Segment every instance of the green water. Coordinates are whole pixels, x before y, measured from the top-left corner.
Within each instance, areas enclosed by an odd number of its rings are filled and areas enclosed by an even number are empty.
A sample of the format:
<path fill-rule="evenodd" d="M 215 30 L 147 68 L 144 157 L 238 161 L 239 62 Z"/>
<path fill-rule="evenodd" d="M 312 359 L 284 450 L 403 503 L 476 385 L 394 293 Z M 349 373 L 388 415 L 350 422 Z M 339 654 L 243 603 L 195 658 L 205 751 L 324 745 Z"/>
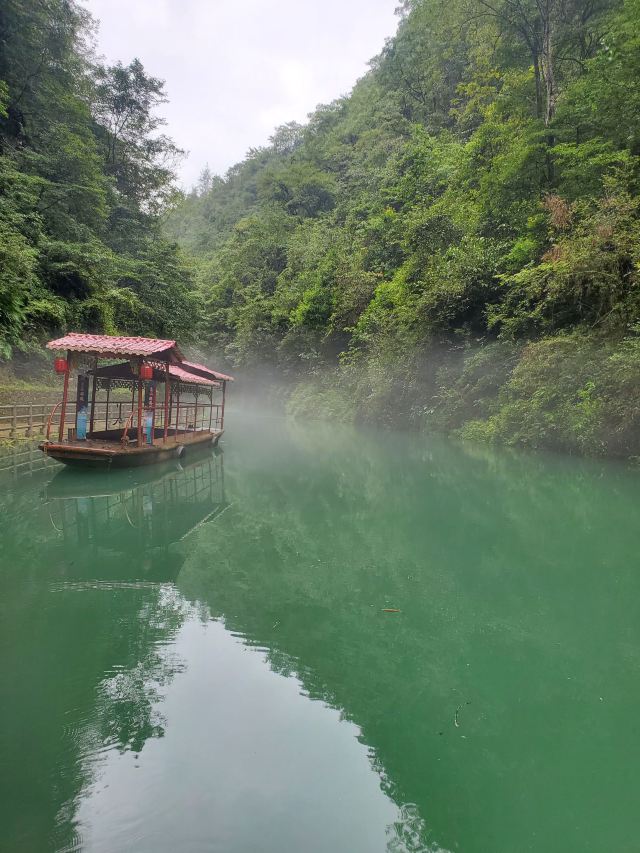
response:
<path fill-rule="evenodd" d="M 640 668 L 640 474 L 615 464 L 493 452 L 425 437 L 254 419 L 238 413 L 230 418 L 222 454 L 200 457 L 175 467 L 112 475 L 49 471 L 0 485 L 0 822 L 2 851 L 215 852 L 225 853 L 459 851 L 463 853 L 621 853 L 639 850 Z"/>

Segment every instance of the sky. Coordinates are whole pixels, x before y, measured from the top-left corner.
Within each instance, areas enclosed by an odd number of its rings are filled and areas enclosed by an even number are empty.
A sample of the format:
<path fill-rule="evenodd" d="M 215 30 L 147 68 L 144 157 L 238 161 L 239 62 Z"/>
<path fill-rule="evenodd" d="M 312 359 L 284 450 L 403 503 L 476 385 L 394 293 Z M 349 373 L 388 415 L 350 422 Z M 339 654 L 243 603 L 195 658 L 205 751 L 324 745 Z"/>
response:
<path fill-rule="evenodd" d="M 251 148 L 265 144 L 276 126 L 293 120 L 303 122 L 316 106 L 346 94 L 367 70 L 367 61 L 381 51 L 386 38 L 394 34 L 398 22 L 394 12 L 399 0 L 187 0 L 81 0 L 98 21 L 97 51 L 107 62 L 141 60 L 148 73 L 164 79 L 170 102 L 161 109 L 167 121 L 166 132 L 189 154 L 178 170 L 184 188 L 191 186 L 207 163 L 214 173 L 222 174 Z"/>

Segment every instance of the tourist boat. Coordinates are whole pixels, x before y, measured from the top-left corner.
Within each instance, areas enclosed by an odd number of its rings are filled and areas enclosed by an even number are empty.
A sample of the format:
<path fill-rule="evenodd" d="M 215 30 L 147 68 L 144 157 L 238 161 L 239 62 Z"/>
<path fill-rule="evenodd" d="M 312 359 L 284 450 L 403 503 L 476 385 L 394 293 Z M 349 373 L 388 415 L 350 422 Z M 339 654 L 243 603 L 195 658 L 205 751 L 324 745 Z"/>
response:
<path fill-rule="evenodd" d="M 188 448 L 216 445 L 223 433 L 226 386 L 233 378 L 202 365 L 185 360 L 176 342 L 172 340 L 71 333 L 47 344 L 47 348 L 60 353 L 55 359 L 55 371 L 63 376 L 63 398 L 52 410 L 46 426 L 46 439 L 38 446 L 45 454 L 68 465 L 88 467 L 128 467 L 160 463 L 181 456 Z M 77 374 L 75 403 L 68 398 L 71 374 Z"/>

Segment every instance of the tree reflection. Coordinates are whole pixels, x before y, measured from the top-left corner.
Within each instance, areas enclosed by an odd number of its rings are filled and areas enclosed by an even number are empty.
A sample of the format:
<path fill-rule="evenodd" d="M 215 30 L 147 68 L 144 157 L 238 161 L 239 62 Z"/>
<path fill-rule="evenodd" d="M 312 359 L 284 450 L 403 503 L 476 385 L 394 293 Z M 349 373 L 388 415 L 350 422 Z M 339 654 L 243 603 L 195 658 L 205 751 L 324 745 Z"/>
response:
<path fill-rule="evenodd" d="M 0 736 L 5 769 L 3 837 L 10 850 L 76 849 L 75 813 L 80 792 L 87 789 L 99 770 L 101 753 L 110 748 L 139 752 L 149 738 L 163 737 L 165 723 L 161 714 L 161 699 L 170 681 L 184 668 L 185 663 L 170 652 L 171 641 L 193 609 L 173 586 L 188 552 L 188 537 L 198 526 L 214 520 L 225 507 L 222 455 L 207 454 L 185 465 L 145 471 L 95 475 L 64 471 L 43 483 L 42 501 L 34 500 L 33 482 L 18 484 L 5 494 L 0 544 L 4 556 L 2 576 L 5 595 L 0 602 L 3 678 L 0 688 L 3 723 Z"/>
<path fill-rule="evenodd" d="M 552 805 L 562 800 L 579 814 L 583 797 L 618 808 L 626 790 L 612 768 L 605 781 L 591 773 L 593 755 L 630 747 L 614 723 L 604 730 L 599 697 L 606 693 L 612 715 L 623 713 L 630 700 L 624 689 L 637 665 L 639 633 L 632 604 L 637 590 L 635 558 L 640 543 L 637 476 L 621 468 L 557 457 L 509 456 L 398 434 L 390 436 L 306 426 L 289 428 L 289 435 L 261 430 L 259 441 L 245 437 L 239 441 L 245 452 L 229 460 L 228 493 L 233 504 L 215 537 L 202 537 L 178 584 L 191 600 L 206 602 L 231 630 L 267 651 L 273 669 L 298 678 L 308 696 L 331 705 L 359 726 L 383 788 L 407 814 L 392 842 L 404 849 L 447 848 L 482 851 L 489 836 L 493 852 L 517 850 L 533 832 L 554 850 L 554 839 L 564 839 L 570 849 L 595 849 L 604 840 L 578 826 L 570 826 Z M 581 785 L 571 793 L 553 767 L 581 776 Z M 539 808 L 548 808 L 544 827 L 539 827 Z M 616 589 L 612 589 L 608 567 L 616 569 Z"/>
<path fill-rule="evenodd" d="M 640 758 L 640 748 L 623 724 L 638 697 L 633 687 L 640 637 L 636 615 L 639 484 L 636 474 L 614 466 L 555 457 L 499 454 L 418 437 L 277 425 L 234 431 L 237 449 L 228 454 L 225 495 L 221 458 L 210 457 L 193 469 L 166 471 L 151 479 L 95 480 L 57 478 L 44 489 L 45 503 L 35 508 L 17 491 L 5 508 L 11 523 L 1 534 L 10 607 L 3 610 L 7 678 L 1 688 L 3 707 L 23 710 L 9 717 L 2 735 L 15 775 L 5 800 L 14 816 L 8 836 L 15 849 L 47 849 L 46 836 L 58 819 L 60 847 L 73 844 L 77 798 L 91 784 L 100 748 L 139 752 L 147 740 L 163 736 L 162 697 L 185 663 L 170 653 L 172 639 L 189 615 L 218 618 L 248 644 L 264 649 L 272 670 L 298 679 L 305 694 L 335 708 L 358 727 L 383 791 L 399 806 L 398 820 L 388 828 L 388 850 L 510 853 L 517 849 L 623 849 L 631 804 L 625 775 L 609 756 L 622 755 L 632 764 Z M 20 770 L 25 730 L 44 770 L 38 780 Z M 613 825 L 605 816 L 616 808 L 622 818 Z"/>

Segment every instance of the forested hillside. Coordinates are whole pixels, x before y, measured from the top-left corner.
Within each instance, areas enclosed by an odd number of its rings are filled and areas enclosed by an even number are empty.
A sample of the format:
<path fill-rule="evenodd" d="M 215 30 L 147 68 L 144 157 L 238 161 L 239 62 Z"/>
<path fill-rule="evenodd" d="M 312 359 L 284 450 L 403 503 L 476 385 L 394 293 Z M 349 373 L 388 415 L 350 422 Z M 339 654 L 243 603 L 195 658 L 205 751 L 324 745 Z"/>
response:
<path fill-rule="evenodd" d="M 408 0 L 402 8 L 399 29 L 349 96 L 317 109 L 305 127 L 293 124 L 277 129 L 268 148 L 253 151 L 222 178 L 203 173 L 200 183 L 170 218 L 169 232 L 199 258 L 198 287 L 203 303 L 202 334 L 210 348 L 246 369 L 270 363 L 296 387 L 288 405 L 296 413 L 414 424 L 481 438 L 594 453 L 640 453 L 640 325 L 638 188 L 640 141 L 640 0 Z"/>
<path fill-rule="evenodd" d="M 67 329 L 186 337 L 189 333 L 196 304 L 191 271 L 179 250 L 161 235 L 159 217 L 174 193 L 172 166 L 180 152 L 164 134 L 155 109 L 165 100 L 163 82 L 148 75 L 138 61 L 108 67 L 95 61 L 91 50 L 92 20 L 82 8 L 69 0 L 2 0 L 0 7 L 0 360 L 39 351 L 45 338 Z"/>
<path fill-rule="evenodd" d="M 268 147 L 254 150 L 222 178 L 204 171 L 198 186 L 177 205 L 173 168 L 181 153 L 163 132 L 157 109 L 166 99 L 163 83 L 135 60 L 106 67 L 90 48 L 94 23 L 72 0 L 5 0 L 0 6 L 0 359 L 40 352 L 44 339 L 69 328 L 181 338 L 246 371 L 269 367 L 292 388 L 288 406 L 293 413 L 408 424 L 481 438 L 594 453 L 640 454 L 639 177 L 640 133 L 640 0 L 408 0 L 400 11 L 399 28 L 350 95 L 315 110 L 305 127 L 292 123 L 277 129 Z"/>

